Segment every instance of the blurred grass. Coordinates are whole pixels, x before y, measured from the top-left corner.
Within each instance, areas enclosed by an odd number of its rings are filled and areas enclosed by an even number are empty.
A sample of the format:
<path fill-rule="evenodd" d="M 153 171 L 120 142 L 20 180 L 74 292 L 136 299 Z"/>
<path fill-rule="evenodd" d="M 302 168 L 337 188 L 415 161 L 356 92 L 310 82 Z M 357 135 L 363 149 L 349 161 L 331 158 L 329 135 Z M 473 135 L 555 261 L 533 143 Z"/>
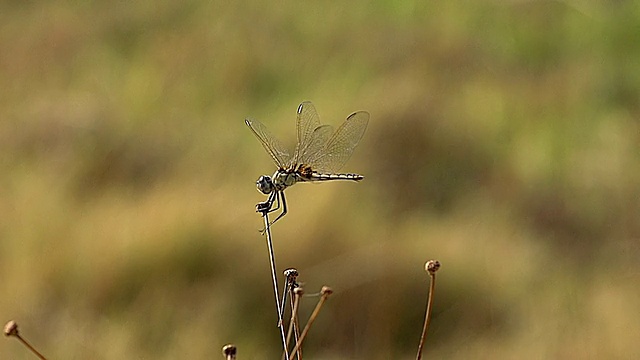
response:
<path fill-rule="evenodd" d="M 389 359 L 415 356 L 428 285 L 423 262 L 436 257 L 443 263 L 426 352 L 435 358 L 634 358 L 639 356 L 639 221 L 640 7 L 636 2 L 380 2 L 318 3 L 194 2 L 3 2 L 0 6 L 0 278 L 5 292 L 0 301 L 0 319 L 17 319 L 23 333 L 51 358 L 209 358 L 227 342 L 237 343 L 242 358 L 265 359 L 278 355 L 266 253 L 253 205 L 262 199 L 252 184 L 260 173 L 272 173 L 273 166 L 241 120 L 249 116 L 260 119 L 285 141 L 294 139 L 295 108 L 301 100 L 313 100 L 323 121 L 336 125 L 352 111 L 366 109 L 373 115 L 366 136 L 345 170 L 365 174 L 361 184 L 300 185 L 288 190 L 290 213 L 274 230 L 278 264 L 299 269 L 309 293 L 327 283 L 336 290 L 306 345 L 306 354 L 314 358 Z M 1 341 L 0 357 L 22 359 L 30 356 L 13 341 Z"/>

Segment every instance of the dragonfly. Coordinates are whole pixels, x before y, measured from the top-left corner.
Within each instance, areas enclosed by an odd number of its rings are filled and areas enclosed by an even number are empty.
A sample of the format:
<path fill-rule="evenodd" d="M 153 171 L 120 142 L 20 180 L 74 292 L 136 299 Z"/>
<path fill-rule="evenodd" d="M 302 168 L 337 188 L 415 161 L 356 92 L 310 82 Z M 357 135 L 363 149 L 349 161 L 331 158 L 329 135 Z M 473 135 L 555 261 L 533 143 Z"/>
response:
<path fill-rule="evenodd" d="M 245 119 L 245 123 L 255 135 L 278 168 L 272 176 L 264 175 L 260 176 L 256 183 L 258 191 L 268 196 L 267 200 L 257 204 L 256 211 L 265 214 L 277 211 L 282 205 L 282 211 L 269 225 L 273 224 L 287 214 L 287 207 L 284 192 L 287 188 L 299 182 L 317 182 L 337 180 L 344 180 L 359 181 L 363 179 L 362 175 L 351 173 L 338 173 L 339 169 L 347 162 L 363 136 L 369 121 L 370 115 L 367 111 L 357 111 L 348 116 L 339 128 L 334 131 L 331 125 L 321 124 L 316 110 L 312 102 L 306 101 L 298 105 L 296 122 L 297 132 L 297 142 L 293 157 L 268 130 L 266 126 L 254 119 Z"/>

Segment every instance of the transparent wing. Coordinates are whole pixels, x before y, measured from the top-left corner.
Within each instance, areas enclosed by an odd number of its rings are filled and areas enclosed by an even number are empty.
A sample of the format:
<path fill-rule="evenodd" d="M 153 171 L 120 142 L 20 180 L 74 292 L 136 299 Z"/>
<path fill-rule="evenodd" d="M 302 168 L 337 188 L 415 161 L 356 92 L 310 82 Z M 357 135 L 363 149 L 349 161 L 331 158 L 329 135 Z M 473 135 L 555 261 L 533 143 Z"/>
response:
<path fill-rule="evenodd" d="M 268 130 L 262 123 L 254 119 L 245 119 L 245 123 L 252 131 L 261 143 L 264 148 L 269 154 L 278 168 L 285 168 L 290 160 L 290 155 L 281 144 Z"/>
<path fill-rule="evenodd" d="M 318 159 L 322 156 L 325 146 L 333 133 L 333 127 L 329 125 L 321 125 L 316 128 L 310 136 L 309 139 L 310 139 L 306 145 L 298 160 L 300 165 L 301 164 L 311 165 L 316 163 Z"/>
<path fill-rule="evenodd" d="M 359 111 L 350 115 L 327 142 L 323 149 L 318 154 L 318 155 L 310 165 L 315 170 L 319 172 L 324 172 L 335 173 L 347 162 L 364 134 L 370 117 L 369 113 L 365 111 Z"/>
<path fill-rule="evenodd" d="M 297 143 L 294 155 L 289 165 L 299 164 L 304 162 L 303 155 L 308 152 L 310 148 L 318 145 L 313 143 L 318 140 L 314 138 L 314 132 L 320 125 L 320 120 L 314 105 L 309 101 L 305 101 L 300 104 L 297 111 L 297 118 L 296 122 L 297 132 Z"/>

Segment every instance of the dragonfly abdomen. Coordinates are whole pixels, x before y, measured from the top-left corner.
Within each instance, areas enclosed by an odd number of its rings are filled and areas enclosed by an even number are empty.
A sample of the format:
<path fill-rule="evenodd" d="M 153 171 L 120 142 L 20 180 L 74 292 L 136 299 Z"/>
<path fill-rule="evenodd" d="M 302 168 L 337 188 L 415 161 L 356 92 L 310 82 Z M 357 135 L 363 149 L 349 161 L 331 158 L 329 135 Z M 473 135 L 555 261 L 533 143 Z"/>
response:
<path fill-rule="evenodd" d="M 349 173 L 339 174 L 329 174 L 313 172 L 307 177 L 307 181 L 317 181 L 340 180 L 346 180 L 359 181 L 364 179 L 363 175 Z"/>

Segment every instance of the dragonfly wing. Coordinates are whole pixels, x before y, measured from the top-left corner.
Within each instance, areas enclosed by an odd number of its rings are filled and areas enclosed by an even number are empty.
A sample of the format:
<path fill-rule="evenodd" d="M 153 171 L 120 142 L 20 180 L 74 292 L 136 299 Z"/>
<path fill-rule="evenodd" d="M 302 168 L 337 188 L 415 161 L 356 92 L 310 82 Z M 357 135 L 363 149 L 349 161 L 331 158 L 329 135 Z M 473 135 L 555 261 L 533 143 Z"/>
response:
<path fill-rule="evenodd" d="M 261 143 L 264 148 L 269 154 L 278 168 L 285 168 L 290 160 L 290 155 L 281 144 L 269 131 L 265 125 L 254 119 L 245 119 L 245 123 L 252 131 Z"/>
<path fill-rule="evenodd" d="M 313 167 L 322 156 L 325 146 L 333 133 L 333 127 L 329 125 L 321 125 L 316 128 L 311 135 L 309 141 L 305 144 L 305 148 L 302 149 L 298 160 L 300 164 L 304 164 L 312 166 L 314 171 L 322 171 L 323 169 Z"/>
<path fill-rule="evenodd" d="M 291 165 L 302 163 L 302 157 L 306 150 L 310 147 L 313 140 L 314 132 L 320 125 L 320 120 L 314 105 L 309 101 L 305 101 L 300 104 L 297 111 L 297 118 L 296 122 L 297 132 L 297 144 L 293 158 L 291 159 L 292 163 Z"/>
<path fill-rule="evenodd" d="M 318 171 L 322 171 L 335 173 L 347 162 L 364 134 L 370 117 L 369 113 L 365 111 L 359 111 L 350 115 L 327 142 L 314 163 L 310 165 Z"/>

